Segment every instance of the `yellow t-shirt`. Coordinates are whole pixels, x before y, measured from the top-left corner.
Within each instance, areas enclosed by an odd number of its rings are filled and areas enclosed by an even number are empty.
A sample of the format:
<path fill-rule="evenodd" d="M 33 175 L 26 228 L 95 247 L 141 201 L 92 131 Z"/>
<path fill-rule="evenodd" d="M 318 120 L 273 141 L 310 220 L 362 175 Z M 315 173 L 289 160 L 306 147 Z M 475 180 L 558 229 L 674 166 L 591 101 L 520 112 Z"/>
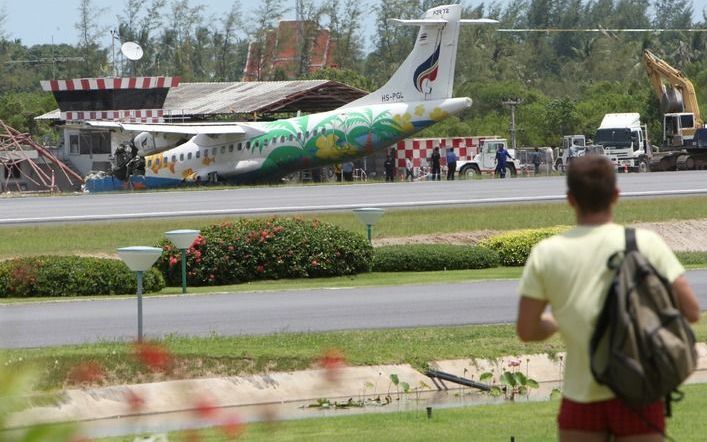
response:
<path fill-rule="evenodd" d="M 519 288 L 520 296 L 549 302 L 567 349 L 563 395 L 571 400 L 582 403 L 600 401 L 614 397 L 610 389 L 595 382 L 590 369 L 589 352 L 590 341 L 599 314 L 602 308 L 613 274 L 607 267 L 607 260 L 614 253 L 625 249 L 624 227 L 613 223 L 596 226 L 578 226 L 567 232 L 544 240 L 533 248 L 524 269 Z M 684 268 L 663 240 L 654 232 L 638 229 L 636 233 L 638 249 L 671 284 L 684 272 Z"/>

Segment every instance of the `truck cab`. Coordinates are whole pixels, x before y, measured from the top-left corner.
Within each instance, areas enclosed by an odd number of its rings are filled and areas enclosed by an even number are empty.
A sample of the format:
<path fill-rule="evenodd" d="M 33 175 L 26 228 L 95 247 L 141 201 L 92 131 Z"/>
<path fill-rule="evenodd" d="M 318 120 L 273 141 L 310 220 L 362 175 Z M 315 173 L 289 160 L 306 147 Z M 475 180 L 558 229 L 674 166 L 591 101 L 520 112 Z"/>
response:
<path fill-rule="evenodd" d="M 459 172 L 459 176 L 463 178 L 472 178 L 479 175 L 483 172 L 488 173 L 493 173 L 496 168 L 496 153 L 499 147 L 506 148 L 513 159 L 508 159 L 506 163 L 506 175 L 511 176 L 516 176 L 517 171 L 521 166 L 516 158 L 516 153 L 514 149 L 507 149 L 508 144 L 506 139 L 489 139 L 483 141 L 479 148 L 478 153 L 474 156 L 472 160 L 461 160 L 457 161 L 457 165 Z"/>
<path fill-rule="evenodd" d="M 586 145 L 586 139 L 584 135 L 567 135 L 563 136 L 561 149 L 560 152 L 556 152 L 557 159 L 555 162 L 555 169 L 560 172 L 564 173 L 568 164 L 573 158 L 585 155 Z"/>
<path fill-rule="evenodd" d="M 639 113 L 618 113 L 605 115 L 595 135 L 594 143 L 601 146 L 605 154 L 619 170 L 628 170 L 638 172 L 644 172 L 648 170 L 648 161 L 651 155 L 651 150 L 647 138 L 646 126 L 641 124 Z"/>

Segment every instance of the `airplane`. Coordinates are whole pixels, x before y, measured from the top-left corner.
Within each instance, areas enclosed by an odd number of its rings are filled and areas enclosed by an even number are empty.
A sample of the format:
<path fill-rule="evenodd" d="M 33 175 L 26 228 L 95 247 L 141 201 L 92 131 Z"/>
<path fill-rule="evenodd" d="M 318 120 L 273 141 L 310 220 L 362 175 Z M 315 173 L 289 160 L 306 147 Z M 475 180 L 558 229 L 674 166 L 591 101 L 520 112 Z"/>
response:
<path fill-rule="evenodd" d="M 385 148 L 471 106 L 472 101 L 469 97 L 453 98 L 453 85 L 460 25 L 499 23 L 491 19 L 461 19 L 461 5 L 456 4 L 430 8 L 419 20 L 390 19 L 394 24 L 420 27 L 412 51 L 385 85 L 369 94 L 332 111 L 267 122 L 248 122 L 204 124 L 127 124 L 116 122 L 87 121 L 88 126 L 109 128 L 138 134 L 133 139 L 133 158 L 143 160 L 137 152 L 144 153 L 144 163 L 132 168 L 139 173 L 122 177 L 110 176 L 87 178 L 85 187 L 89 191 L 153 188 L 176 186 L 192 183 L 220 181 L 236 183 L 272 182 L 294 172 L 352 160 Z M 130 158 L 124 147 L 120 154 Z"/>

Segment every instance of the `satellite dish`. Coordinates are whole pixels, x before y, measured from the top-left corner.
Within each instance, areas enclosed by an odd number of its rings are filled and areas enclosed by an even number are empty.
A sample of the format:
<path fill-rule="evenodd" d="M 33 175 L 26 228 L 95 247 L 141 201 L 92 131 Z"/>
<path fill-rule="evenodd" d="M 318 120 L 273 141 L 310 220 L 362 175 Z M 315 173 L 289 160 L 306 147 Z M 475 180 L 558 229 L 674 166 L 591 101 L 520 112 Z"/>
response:
<path fill-rule="evenodd" d="M 127 42 L 121 45 L 121 50 L 122 54 L 129 60 L 134 61 L 140 60 L 143 56 L 143 50 L 140 45 L 134 42 Z"/>

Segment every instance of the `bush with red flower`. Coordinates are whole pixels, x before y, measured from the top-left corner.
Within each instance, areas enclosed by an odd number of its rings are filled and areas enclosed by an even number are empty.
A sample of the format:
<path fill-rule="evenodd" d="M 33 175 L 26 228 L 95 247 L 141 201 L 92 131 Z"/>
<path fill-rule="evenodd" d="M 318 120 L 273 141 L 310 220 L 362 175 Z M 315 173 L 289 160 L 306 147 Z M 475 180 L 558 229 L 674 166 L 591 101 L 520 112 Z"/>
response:
<path fill-rule="evenodd" d="M 121 260 L 102 258 L 70 256 L 40 256 L 11 259 L 0 263 L 0 297 L 52 296 L 57 297 L 91 295 L 135 294 L 137 286 L 135 276 Z M 164 279 L 156 269 L 150 269 L 144 276 L 144 292 L 160 291 L 165 285 Z"/>
<path fill-rule="evenodd" d="M 372 248 L 363 236 L 320 221 L 286 217 L 275 217 L 264 219 L 240 219 L 235 222 L 208 226 L 201 230 L 201 234 L 187 251 L 187 277 L 189 285 L 218 285 L 240 283 L 254 280 L 335 276 L 355 274 L 369 271 L 373 252 Z M 170 285 L 179 285 L 181 278 L 181 253 L 165 239 L 159 245 L 165 250 L 157 265 Z"/>

